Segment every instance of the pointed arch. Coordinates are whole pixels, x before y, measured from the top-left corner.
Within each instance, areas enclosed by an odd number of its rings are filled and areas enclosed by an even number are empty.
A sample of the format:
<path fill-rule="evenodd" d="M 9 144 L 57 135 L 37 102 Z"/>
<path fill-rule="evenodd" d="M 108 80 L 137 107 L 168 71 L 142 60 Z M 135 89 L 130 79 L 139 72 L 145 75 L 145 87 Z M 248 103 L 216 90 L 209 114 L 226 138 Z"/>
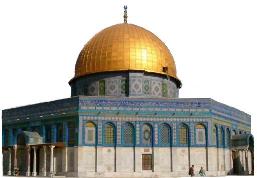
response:
<path fill-rule="evenodd" d="M 212 143 L 217 146 L 215 147 L 218 147 L 218 126 L 215 124 L 212 129 Z"/>
<path fill-rule="evenodd" d="M 198 123 L 195 125 L 196 137 L 196 144 L 202 144 L 206 145 L 207 143 L 207 130 L 206 126 L 202 123 Z"/>
<path fill-rule="evenodd" d="M 153 128 L 150 124 L 146 123 L 144 125 L 143 123 L 142 130 L 142 143 L 145 145 L 152 146 L 153 144 Z"/>
<path fill-rule="evenodd" d="M 189 126 L 183 123 L 182 123 L 179 128 L 179 143 L 183 145 L 188 144 L 189 144 Z"/>
<path fill-rule="evenodd" d="M 108 122 L 108 124 L 107 122 L 104 126 L 105 135 L 104 133 L 104 138 L 105 144 L 110 145 L 116 145 L 116 138 L 115 127 L 113 123 Z"/>
<path fill-rule="evenodd" d="M 88 144 L 92 144 L 96 145 L 97 143 L 97 127 L 95 123 L 91 121 L 87 121 L 89 122 L 86 122 L 85 127 L 86 125 L 85 130 L 85 143 Z"/>
<path fill-rule="evenodd" d="M 227 145 L 230 149 L 231 145 L 231 133 L 229 128 L 227 128 L 226 131 L 226 139 Z"/>
<path fill-rule="evenodd" d="M 161 145 L 170 145 L 172 144 L 171 127 L 166 123 L 162 123 L 160 126 L 160 130 L 159 128 L 160 132 L 159 135 L 160 139 L 159 140 Z"/>
<path fill-rule="evenodd" d="M 132 123 L 128 122 L 126 122 L 123 126 L 123 143 L 126 145 L 135 145 L 135 129 Z"/>
<path fill-rule="evenodd" d="M 221 125 L 219 132 L 219 138 L 218 136 L 219 141 L 219 145 L 220 147 L 224 147 L 225 143 L 225 134 L 224 129 Z"/>

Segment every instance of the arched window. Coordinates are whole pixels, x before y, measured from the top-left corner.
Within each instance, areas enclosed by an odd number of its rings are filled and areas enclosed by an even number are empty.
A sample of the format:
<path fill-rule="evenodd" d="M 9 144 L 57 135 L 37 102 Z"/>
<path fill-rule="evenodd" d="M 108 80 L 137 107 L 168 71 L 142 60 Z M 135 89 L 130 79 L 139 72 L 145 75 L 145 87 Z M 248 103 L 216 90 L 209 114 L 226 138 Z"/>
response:
<path fill-rule="evenodd" d="M 179 130 L 179 132 L 180 144 L 188 144 L 188 127 L 187 126 L 183 124 L 183 126 L 182 124 Z"/>
<path fill-rule="evenodd" d="M 143 144 L 148 145 L 152 145 L 152 129 L 150 125 L 146 124 L 144 124 L 142 130 L 143 130 L 142 135 Z"/>
<path fill-rule="evenodd" d="M 99 94 L 100 96 L 104 96 L 105 94 L 105 80 L 100 80 L 99 83 Z"/>
<path fill-rule="evenodd" d="M 124 126 L 123 134 L 124 140 L 124 144 L 130 145 L 134 144 L 134 128 L 132 124 L 130 123 L 125 123 Z"/>
<path fill-rule="evenodd" d="M 205 129 L 204 125 L 200 124 L 198 124 L 195 126 L 196 132 L 196 144 L 206 144 L 206 136 Z"/>
<path fill-rule="evenodd" d="M 231 136 L 230 131 L 227 127 L 226 131 L 228 132 L 226 133 L 227 139 L 227 146 L 230 147 L 231 145 Z"/>
<path fill-rule="evenodd" d="M 170 138 L 171 138 L 170 134 L 171 136 L 170 127 L 166 124 L 162 124 L 160 127 L 160 143 L 163 145 L 169 145 L 171 140 Z"/>
<path fill-rule="evenodd" d="M 221 126 L 219 136 L 219 146 L 224 146 L 224 130 Z"/>
<path fill-rule="evenodd" d="M 96 128 L 95 124 L 91 122 L 87 122 L 86 124 L 85 135 L 85 143 L 88 144 L 96 144 Z"/>
<path fill-rule="evenodd" d="M 216 146 L 217 142 L 217 127 L 215 126 L 213 126 L 212 131 L 212 136 L 213 144 L 215 144 Z"/>
<path fill-rule="evenodd" d="M 109 124 L 105 124 L 105 144 L 113 144 L 115 143 L 115 139 L 114 126 L 112 124 L 108 123 Z"/>
<path fill-rule="evenodd" d="M 57 129 L 57 142 L 63 142 L 63 124 L 62 123 L 58 123 L 56 127 Z"/>
<path fill-rule="evenodd" d="M 51 136 L 52 138 L 52 132 L 51 125 L 46 125 L 45 128 L 46 135 L 45 136 L 45 142 L 47 143 L 51 143 L 52 139 Z"/>

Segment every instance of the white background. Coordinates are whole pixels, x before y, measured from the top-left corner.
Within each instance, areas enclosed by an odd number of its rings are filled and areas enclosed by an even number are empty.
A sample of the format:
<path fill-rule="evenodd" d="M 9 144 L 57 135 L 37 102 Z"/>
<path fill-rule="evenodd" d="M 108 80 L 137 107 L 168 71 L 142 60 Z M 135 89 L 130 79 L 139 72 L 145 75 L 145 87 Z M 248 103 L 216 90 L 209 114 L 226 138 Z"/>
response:
<path fill-rule="evenodd" d="M 84 44 L 96 33 L 106 27 L 123 22 L 123 5 L 128 4 L 128 22 L 141 26 L 153 32 L 167 45 L 174 57 L 179 77 L 183 84 L 180 94 L 181 98 L 196 98 L 209 97 L 221 102 L 235 107 L 252 115 L 252 130 L 255 136 L 257 113 L 256 107 L 257 75 L 257 2 L 248 0 L 187 0 L 168 1 L 132 0 L 97 0 L 87 1 L 43 0 L 39 1 L 31 0 L 14 1 L 13 0 L 0 1 L 0 106 L 0 110 L 9 108 L 70 97 L 70 88 L 67 82 L 73 77 L 76 59 Z"/>

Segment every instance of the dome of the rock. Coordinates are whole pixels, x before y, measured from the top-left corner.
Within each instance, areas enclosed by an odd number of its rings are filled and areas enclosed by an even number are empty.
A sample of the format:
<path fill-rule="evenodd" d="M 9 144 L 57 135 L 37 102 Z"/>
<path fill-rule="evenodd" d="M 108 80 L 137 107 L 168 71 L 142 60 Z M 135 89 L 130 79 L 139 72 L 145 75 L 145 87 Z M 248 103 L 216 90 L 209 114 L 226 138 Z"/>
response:
<path fill-rule="evenodd" d="M 176 68 L 174 60 L 169 50 L 163 42 L 155 35 L 151 32 L 141 27 L 131 24 L 123 23 L 108 27 L 96 34 L 84 47 L 81 51 L 77 60 L 75 70 L 75 78 L 87 75 L 101 72 L 124 71 L 142 71 L 161 74 L 167 75 L 177 80 L 178 83 L 180 83 L 176 74 Z"/>

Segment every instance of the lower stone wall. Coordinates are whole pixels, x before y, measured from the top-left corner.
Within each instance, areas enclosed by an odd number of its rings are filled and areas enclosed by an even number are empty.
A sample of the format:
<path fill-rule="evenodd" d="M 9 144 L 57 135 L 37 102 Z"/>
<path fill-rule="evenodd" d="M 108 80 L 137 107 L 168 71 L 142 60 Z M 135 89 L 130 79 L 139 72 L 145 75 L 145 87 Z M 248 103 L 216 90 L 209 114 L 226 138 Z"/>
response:
<path fill-rule="evenodd" d="M 177 171 L 184 172 L 188 173 L 189 163 L 189 151 L 188 147 L 184 147 L 182 148 L 173 148 L 172 155 L 173 153 L 173 160 L 174 166 L 173 171 Z"/>
<path fill-rule="evenodd" d="M 217 148 L 213 147 L 209 147 L 208 150 L 208 170 L 211 171 L 217 171 L 218 169 L 218 165 L 217 156 L 218 152 Z"/>
<path fill-rule="evenodd" d="M 135 148 L 131 147 L 116 147 L 118 148 L 110 147 L 93 147 L 83 146 L 78 148 L 78 153 L 79 157 L 78 162 L 78 176 L 81 177 L 153 177 L 188 176 L 189 165 L 195 165 L 195 174 L 198 174 L 201 167 L 204 167 L 207 176 L 224 176 L 230 169 L 230 151 L 227 149 L 211 147 L 207 148 L 203 147 L 191 148 L 185 147 L 181 148 L 153 147 L 139 147 Z M 142 154 L 152 154 L 153 158 L 153 170 L 143 170 L 142 161 Z M 224 162 L 226 165 L 224 168 Z"/>
<path fill-rule="evenodd" d="M 81 177 L 160 177 L 183 176 L 188 176 L 188 169 L 191 164 L 195 165 L 195 174 L 197 175 L 202 166 L 206 171 L 206 176 L 223 176 L 229 174 L 233 169 L 232 151 L 228 149 L 212 147 L 183 147 L 179 148 L 175 147 L 174 148 L 164 147 L 135 147 L 137 148 L 129 147 L 103 147 L 82 146 L 78 147 L 74 147 L 54 148 L 54 171 L 56 175 L 60 175 L 74 177 L 78 176 Z M 243 166 L 245 173 L 251 173 L 251 155 L 250 151 L 240 151 L 237 152 L 239 164 Z M 152 155 L 153 161 L 153 165 L 152 170 L 144 170 L 142 162 L 143 162 L 142 155 Z M 42 176 L 43 174 L 43 150 L 39 146 L 37 155 L 39 162 L 38 174 Z M 50 150 L 47 148 L 46 155 L 46 168 L 47 176 L 49 176 L 50 168 Z M 18 168 L 22 168 L 19 160 L 23 160 L 24 155 L 19 154 L 22 152 L 17 151 Z M 3 166 L 3 172 L 6 176 L 8 172 L 8 161 L 4 161 Z M 3 150 L 3 160 L 9 160 L 9 155 L 7 150 Z M 25 169 L 27 164 L 22 164 Z M 12 167 L 12 174 L 13 172 L 13 165 Z M 33 166 L 31 165 L 31 170 Z"/>
<path fill-rule="evenodd" d="M 206 155 L 208 150 L 207 149 L 209 148 L 203 147 L 192 147 L 194 148 L 190 148 L 190 163 L 191 165 L 189 166 L 194 165 L 196 171 L 198 172 L 202 166 L 205 170 L 207 170 L 208 166 L 207 159 L 209 158 L 205 158 L 208 156 Z"/>
<path fill-rule="evenodd" d="M 118 148 L 116 151 L 116 159 L 117 157 L 116 164 L 116 171 L 127 172 L 134 172 L 135 163 L 134 162 L 134 148 L 132 147 L 121 147 L 123 148 Z"/>

